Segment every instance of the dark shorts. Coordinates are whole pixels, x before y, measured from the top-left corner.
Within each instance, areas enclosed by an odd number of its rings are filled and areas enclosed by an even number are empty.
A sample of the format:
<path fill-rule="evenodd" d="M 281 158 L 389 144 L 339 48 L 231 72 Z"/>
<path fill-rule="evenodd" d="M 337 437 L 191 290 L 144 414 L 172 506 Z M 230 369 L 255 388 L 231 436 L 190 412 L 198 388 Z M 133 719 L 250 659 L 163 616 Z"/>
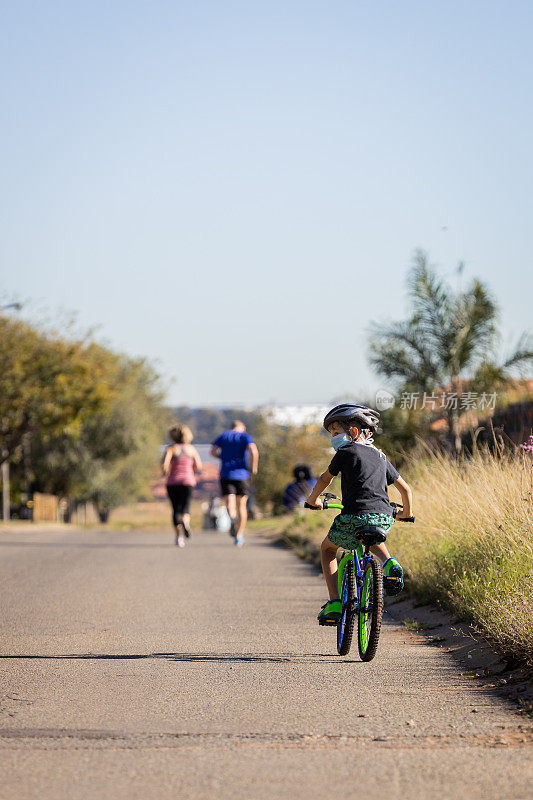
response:
<path fill-rule="evenodd" d="M 178 484 L 167 485 L 167 493 L 172 505 L 174 514 L 180 514 L 189 513 L 191 496 L 192 494 L 192 487 L 190 486 Z"/>
<path fill-rule="evenodd" d="M 248 480 L 242 480 L 230 479 L 220 478 L 221 493 L 224 496 L 232 494 L 239 496 L 247 496 L 249 493 Z"/>

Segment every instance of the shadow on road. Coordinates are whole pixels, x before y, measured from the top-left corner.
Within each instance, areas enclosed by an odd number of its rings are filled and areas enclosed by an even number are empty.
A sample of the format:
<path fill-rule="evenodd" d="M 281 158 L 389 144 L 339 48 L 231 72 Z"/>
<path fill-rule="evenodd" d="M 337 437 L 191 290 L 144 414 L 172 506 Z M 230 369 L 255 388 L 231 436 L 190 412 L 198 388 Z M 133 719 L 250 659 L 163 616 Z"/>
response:
<path fill-rule="evenodd" d="M 131 654 L 103 654 L 93 653 L 48 655 L 36 654 L 24 654 L 0 655 L 0 659 L 35 660 L 130 660 L 163 659 L 181 662 L 233 662 L 282 663 L 294 662 L 303 663 L 311 663 L 333 658 L 338 659 L 335 654 L 282 654 L 260 653 L 256 654 L 242 653 L 169 653 Z"/>

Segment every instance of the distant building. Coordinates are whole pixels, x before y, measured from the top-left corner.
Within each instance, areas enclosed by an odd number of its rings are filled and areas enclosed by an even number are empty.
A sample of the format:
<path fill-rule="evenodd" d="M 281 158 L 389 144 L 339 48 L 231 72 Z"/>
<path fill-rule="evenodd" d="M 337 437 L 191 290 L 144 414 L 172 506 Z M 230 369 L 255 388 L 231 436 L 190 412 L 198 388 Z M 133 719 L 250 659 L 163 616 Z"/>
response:
<path fill-rule="evenodd" d="M 311 425 L 316 424 L 321 425 L 324 418 L 330 407 L 325 405 L 318 404 L 282 405 L 273 404 L 261 408 L 260 411 L 275 423 L 284 426 L 294 426 Z"/>

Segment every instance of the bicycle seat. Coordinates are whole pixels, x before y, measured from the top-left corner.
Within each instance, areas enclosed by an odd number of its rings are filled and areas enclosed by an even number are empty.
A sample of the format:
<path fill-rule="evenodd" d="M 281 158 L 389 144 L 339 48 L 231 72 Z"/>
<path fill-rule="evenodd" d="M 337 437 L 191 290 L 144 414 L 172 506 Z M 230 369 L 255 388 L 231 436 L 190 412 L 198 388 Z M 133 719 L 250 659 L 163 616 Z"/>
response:
<path fill-rule="evenodd" d="M 365 546 L 370 546 L 376 544 L 385 542 L 387 535 L 384 529 L 377 526 L 371 525 L 366 525 L 357 529 L 357 537 L 360 538 Z"/>

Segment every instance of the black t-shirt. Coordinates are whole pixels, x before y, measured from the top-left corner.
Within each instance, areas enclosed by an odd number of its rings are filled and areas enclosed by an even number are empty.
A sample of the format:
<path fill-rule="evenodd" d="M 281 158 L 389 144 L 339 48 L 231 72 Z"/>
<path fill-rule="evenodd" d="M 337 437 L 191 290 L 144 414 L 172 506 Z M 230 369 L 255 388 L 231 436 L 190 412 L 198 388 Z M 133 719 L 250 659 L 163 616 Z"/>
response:
<path fill-rule="evenodd" d="M 398 472 L 381 451 L 372 446 L 361 444 L 353 443 L 338 450 L 329 465 L 328 470 L 334 476 L 341 474 L 341 486 L 343 505 L 343 514 L 377 513 L 392 514 L 392 508 L 388 497 L 387 486 L 395 482 L 399 476 Z"/>

